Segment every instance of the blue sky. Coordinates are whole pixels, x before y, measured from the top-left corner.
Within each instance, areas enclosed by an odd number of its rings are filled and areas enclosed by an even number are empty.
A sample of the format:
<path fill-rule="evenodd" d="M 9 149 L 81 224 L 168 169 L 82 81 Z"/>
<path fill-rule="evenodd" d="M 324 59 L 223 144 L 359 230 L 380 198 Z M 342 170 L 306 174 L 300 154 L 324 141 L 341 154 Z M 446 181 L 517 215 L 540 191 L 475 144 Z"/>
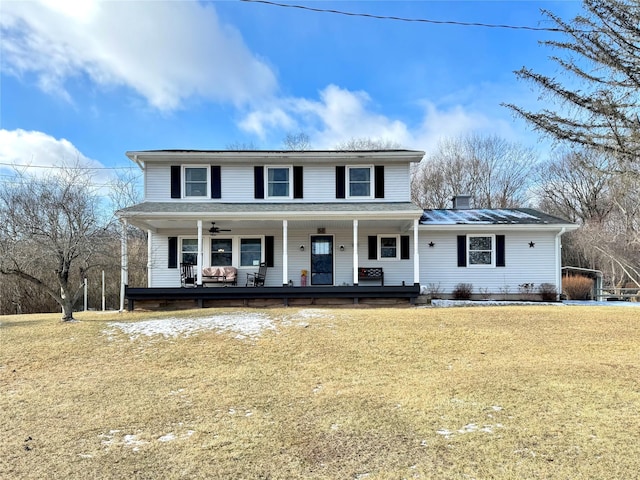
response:
<path fill-rule="evenodd" d="M 433 150 L 439 139 L 474 132 L 497 134 L 510 140 L 545 148 L 524 122 L 513 118 L 501 101 L 533 107 L 539 93 L 516 79 L 513 71 L 525 65 L 543 73 L 555 73 L 555 66 L 547 59 L 552 52 L 537 43 L 544 38 L 559 38 L 556 33 L 371 19 L 237 1 L 196 2 L 64 0 L 21 1 L 3 0 L 1 8 L 0 164 L 58 165 L 78 160 L 94 166 L 131 167 L 124 151 L 152 149 L 224 149 L 241 142 L 263 149 L 280 149 L 287 133 L 306 132 L 314 148 L 329 149 L 356 136 L 392 140 L 407 148 Z M 544 7 L 568 19 L 580 11 L 579 1 L 311 1 L 289 2 L 285 3 L 387 16 L 537 27 L 551 26 L 539 12 Z"/>

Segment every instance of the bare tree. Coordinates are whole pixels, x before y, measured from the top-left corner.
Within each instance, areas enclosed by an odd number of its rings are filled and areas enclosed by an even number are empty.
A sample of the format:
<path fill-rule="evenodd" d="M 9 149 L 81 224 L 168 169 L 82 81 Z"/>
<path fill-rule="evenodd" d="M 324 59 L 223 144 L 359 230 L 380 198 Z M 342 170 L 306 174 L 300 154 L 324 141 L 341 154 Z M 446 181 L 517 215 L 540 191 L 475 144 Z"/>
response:
<path fill-rule="evenodd" d="M 354 137 L 346 141 L 340 143 L 335 146 L 335 150 L 342 151 L 374 150 L 397 150 L 402 148 L 401 144 L 390 139 L 363 137 Z"/>
<path fill-rule="evenodd" d="M 226 145 L 226 149 L 232 151 L 246 151 L 259 150 L 258 146 L 252 141 L 244 142 L 236 141 Z"/>
<path fill-rule="evenodd" d="M 92 190 L 89 177 L 80 169 L 68 168 L 47 177 L 36 178 L 23 175 L 17 176 L 15 182 L 3 184 L 0 188 L 0 273 L 20 278 L 47 292 L 61 306 L 63 322 L 73 320 L 73 307 L 82 293 L 83 278 L 92 267 L 95 256 L 99 254 L 105 239 L 105 226 L 100 220 L 100 196 Z"/>
<path fill-rule="evenodd" d="M 469 136 L 442 140 L 436 150 L 415 167 L 412 182 L 412 199 L 423 208 L 447 208 L 453 195 L 466 194 L 472 196 L 472 206 L 479 208 L 504 208 L 522 206 L 528 202 L 528 189 L 531 178 L 531 172 L 536 162 L 536 155 L 532 150 L 496 136 L 483 136 L 471 134 Z"/>
<path fill-rule="evenodd" d="M 638 252 L 640 219 L 640 196 L 635 175 L 617 168 L 618 163 L 612 156 L 585 149 L 575 150 L 561 150 L 548 161 L 541 165 L 537 172 L 537 181 L 534 190 L 539 200 L 539 207 L 551 213 L 564 217 L 581 224 L 581 228 L 567 235 L 563 240 L 563 263 L 570 265 L 601 270 L 609 284 L 623 287 L 628 283 L 640 285 L 640 256 Z"/>
<path fill-rule="evenodd" d="M 539 165 L 536 170 L 536 182 L 533 190 L 539 201 L 539 205 L 547 212 L 561 216 L 575 222 L 586 223 L 602 223 L 611 212 L 613 208 L 612 174 L 608 173 L 610 161 L 605 156 L 592 151 L 584 150 L 559 150 L 547 161 Z"/>
<path fill-rule="evenodd" d="M 292 132 L 287 133 L 283 141 L 284 148 L 287 150 L 296 151 L 303 151 L 311 149 L 311 145 L 309 135 L 301 131 L 293 134 Z"/>
<path fill-rule="evenodd" d="M 549 58 L 560 67 L 564 80 L 544 75 L 525 67 L 514 73 L 520 78 L 533 83 L 543 94 L 546 106 L 555 102 L 555 107 L 546 107 L 536 112 L 511 104 L 505 104 L 515 113 L 529 122 L 536 130 L 557 140 L 597 149 L 628 163 L 635 163 L 640 153 L 640 119 L 638 115 L 640 79 L 640 5 L 636 0 L 583 0 L 585 13 L 566 22 L 550 11 L 542 10 L 564 35 L 564 39 L 543 41 L 542 44 L 560 52 Z"/>

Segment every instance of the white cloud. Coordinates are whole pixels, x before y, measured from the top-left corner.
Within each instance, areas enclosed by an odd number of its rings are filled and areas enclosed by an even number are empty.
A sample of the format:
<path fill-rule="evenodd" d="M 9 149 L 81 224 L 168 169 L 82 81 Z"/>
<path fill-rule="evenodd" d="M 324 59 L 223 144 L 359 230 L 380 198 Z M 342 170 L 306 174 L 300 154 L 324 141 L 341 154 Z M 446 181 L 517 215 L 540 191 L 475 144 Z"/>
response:
<path fill-rule="evenodd" d="M 455 137 L 473 132 L 484 132 L 507 136 L 513 132 L 508 122 L 456 104 L 445 108 L 437 107 L 433 102 L 423 102 L 423 112 L 421 118 L 414 126 L 372 110 L 372 100 L 365 91 L 350 91 L 334 85 L 329 85 L 319 93 L 318 100 L 294 98 L 273 101 L 272 105 L 250 112 L 239 123 L 240 128 L 264 138 L 274 131 L 303 131 L 309 135 L 314 148 L 329 149 L 334 148 L 338 144 L 354 138 L 368 138 L 395 142 L 407 148 L 421 149 L 427 151 L 434 149 L 442 138 Z"/>
<path fill-rule="evenodd" d="M 1 20 L 3 69 L 16 75 L 35 74 L 42 89 L 71 99 L 65 85 L 71 77 L 85 75 L 101 86 L 125 86 L 138 92 L 153 106 L 162 110 L 177 109 L 187 98 L 196 97 L 242 105 L 273 94 L 278 84 L 271 68 L 251 53 L 234 27 L 221 23 L 213 6 L 189 1 L 117 1 L 79 0 L 75 2 L 62 2 L 55 0 L 42 0 L 38 2 L 4 2 Z"/>
<path fill-rule="evenodd" d="M 73 167 L 77 166 L 103 169 L 102 164 L 85 156 L 79 149 L 66 139 L 57 139 L 40 131 L 10 130 L 0 129 L 0 172 L 5 175 L 13 175 L 17 172 L 39 176 L 48 174 L 52 172 L 56 172 L 58 167 Z M 103 177 L 108 174 L 101 170 L 95 170 L 95 177 Z"/>

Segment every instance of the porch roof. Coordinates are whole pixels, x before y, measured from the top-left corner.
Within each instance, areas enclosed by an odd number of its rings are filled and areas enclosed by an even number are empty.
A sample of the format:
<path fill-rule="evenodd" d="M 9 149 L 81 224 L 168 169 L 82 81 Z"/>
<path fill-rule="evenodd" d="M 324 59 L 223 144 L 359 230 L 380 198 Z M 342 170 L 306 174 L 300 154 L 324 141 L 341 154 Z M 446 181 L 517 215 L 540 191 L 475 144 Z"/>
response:
<path fill-rule="evenodd" d="M 223 219 L 240 221 L 253 220 L 351 220 L 355 219 L 370 220 L 397 220 L 405 221 L 419 219 L 424 211 L 411 202 L 345 202 L 311 203 L 294 202 L 284 203 L 257 202 L 253 203 L 185 202 L 144 202 L 118 211 L 117 215 L 142 228 L 163 228 L 162 221 L 171 220 L 183 220 L 192 221 L 200 219 L 206 221 Z"/>

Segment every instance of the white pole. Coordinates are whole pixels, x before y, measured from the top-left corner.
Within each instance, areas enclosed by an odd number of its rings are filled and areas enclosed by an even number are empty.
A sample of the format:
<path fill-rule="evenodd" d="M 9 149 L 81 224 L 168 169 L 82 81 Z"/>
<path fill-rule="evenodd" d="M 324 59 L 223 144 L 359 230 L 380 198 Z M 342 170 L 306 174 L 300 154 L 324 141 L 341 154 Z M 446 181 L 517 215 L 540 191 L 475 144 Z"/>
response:
<path fill-rule="evenodd" d="M 84 279 L 84 299 L 83 306 L 85 313 L 87 310 L 87 306 L 88 298 L 87 300 L 88 290 L 88 284 L 86 276 Z"/>
<path fill-rule="evenodd" d="M 120 312 L 124 311 L 125 293 L 125 287 L 128 281 L 128 277 L 127 270 L 128 266 L 127 251 L 127 220 L 122 218 L 121 248 L 121 280 L 120 303 Z"/>
<path fill-rule="evenodd" d="M 419 223 L 419 219 L 414 219 L 413 229 L 414 257 L 414 285 L 420 284 L 420 273 L 419 250 L 418 246 L 419 238 L 419 229 L 418 231 Z"/>
<path fill-rule="evenodd" d="M 359 259 L 358 252 L 359 248 L 358 241 L 358 220 L 354 218 L 353 223 L 353 279 L 353 284 L 356 285 L 358 284 L 358 267 Z"/>
<path fill-rule="evenodd" d="M 147 265 L 147 285 L 149 288 L 153 286 L 152 283 L 152 245 L 153 235 L 150 229 L 147 232 L 147 237 L 148 249 L 147 254 L 148 258 Z"/>
<path fill-rule="evenodd" d="M 106 271 L 102 270 L 102 311 L 105 311 L 106 309 L 105 286 L 105 272 Z"/>
<path fill-rule="evenodd" d="M 203 257 L 203 227 L 202 220 L 197 220 L 197 240 L 198 244 L 197 263 L 197 285 L 202 287 L 202 283 L 203 277 L 202 279 Z"/>
<path fill-rule="evenodd" d="M 288 285 L 288 220 L 282 220 L 283 236 L 283 261 L 282 282 L 283 286 Z"/>

